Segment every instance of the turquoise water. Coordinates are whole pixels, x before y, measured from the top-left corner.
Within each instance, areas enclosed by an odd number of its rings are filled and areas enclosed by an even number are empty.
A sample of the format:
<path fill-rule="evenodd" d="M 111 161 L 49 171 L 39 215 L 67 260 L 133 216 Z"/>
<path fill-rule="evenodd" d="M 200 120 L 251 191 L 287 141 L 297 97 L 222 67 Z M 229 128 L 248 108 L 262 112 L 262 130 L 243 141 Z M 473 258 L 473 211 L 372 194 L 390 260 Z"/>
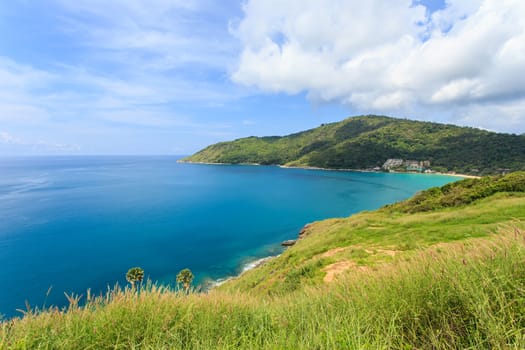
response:
<path fill-rule="evenodd" d="M 127 268 L 141 265 L 150 279 L 166 283 L 173 283 L 176 273 L 186 267 L 193 271 L 198 283 L 235 275 L 248 263 L 258 258 L 279 253 L 281 241 L 296 238 L 298 232 L 305 223 L 325 218 L 345 216 L 366 209 L 373 209 L 408 197 L 420 190 L 454 181 L 452 177 L 425 175 L 341 172 L 270 167 L 182 164 L 176 163 L 177 157 L 36 157 L 32 158 L 0 158 L 0 306 L 0 312 L 8 317 L 20 314 L 14 310 L 24 307 L 25 299 L 33 306 L 52 305 L 65 305 L 64 292 L 84 293 L 89 287 L 95 294 L 118 282 L 124 285 Z"/>

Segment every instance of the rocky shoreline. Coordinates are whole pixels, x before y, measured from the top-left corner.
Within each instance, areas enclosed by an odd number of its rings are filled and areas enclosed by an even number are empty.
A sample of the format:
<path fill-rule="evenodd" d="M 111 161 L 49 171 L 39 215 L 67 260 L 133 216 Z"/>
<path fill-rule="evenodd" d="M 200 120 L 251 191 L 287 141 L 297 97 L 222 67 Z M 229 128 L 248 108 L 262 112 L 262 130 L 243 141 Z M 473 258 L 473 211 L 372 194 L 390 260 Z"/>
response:
<path fill-rule="evenodd" d="M 279 257 L 282 254 L 278 254 L 262 258 L 246 263 L 243 267 L 241 271 L 238 275 L 218 279 L 212 282 L 208 290 L 218 287 L 223 284 L 231 280 L 238 278 L 248 271 L 258 267 L 275 258 Z M 294 245 L 307 234 L 308 230 L 313 223 L 309 223 L 304 225 L 298 233 L 297 239 L 282 241 L 281 246 L 285 247 L 289 247 Z"/>
<path fill-rule="evenodd" d="M 268 261 L 280 256 L 280 253 L 279 255 L 275 255 L 266 257 L 249 262 L 244 265 L 241 272 L 237 275 L 218 279 L 212 282 L 210 287 L 209 290 L 213 289 L 231 280 L 238 278 L 248 271 L 262 265 Z"/>

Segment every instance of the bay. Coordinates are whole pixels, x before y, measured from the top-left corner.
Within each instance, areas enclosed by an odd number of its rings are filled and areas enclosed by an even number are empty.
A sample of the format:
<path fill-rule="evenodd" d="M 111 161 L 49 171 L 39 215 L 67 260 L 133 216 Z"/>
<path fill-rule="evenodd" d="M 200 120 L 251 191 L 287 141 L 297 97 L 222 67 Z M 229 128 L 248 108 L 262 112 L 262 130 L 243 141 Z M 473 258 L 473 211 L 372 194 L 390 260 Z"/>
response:
<path fill-rule="evenodd" d="M 177 272 L 184 268 L 190 268 L 196 276 L 196 285 L 235 275 L 254 260 L 281 252 L 280 241 L 296 238 L 301 227 L 307 223 L 325 218 L 346 216 L 364 210 L 371 210 L 409 197 L 420 190 L 457 180 L 457 178 L 437 175 L 369 173 L 280 168 L 270 166 L 180 164 L 175 156 L 99 156 L 73 157 L 0 158 L 0 313 L 7 317 L 22 315 L 15 309 L 24 309 L 26 300 L 33 306 L 53 305 L 62 306 L 68 304 L 63 292 L 84 294 L 89 287 L 96 295 L 117 283 L 125 285 L 125 273 L 130 267 L 139 266 L 145 270 L 146 277 L 161 283 L 173 285 Z"/>

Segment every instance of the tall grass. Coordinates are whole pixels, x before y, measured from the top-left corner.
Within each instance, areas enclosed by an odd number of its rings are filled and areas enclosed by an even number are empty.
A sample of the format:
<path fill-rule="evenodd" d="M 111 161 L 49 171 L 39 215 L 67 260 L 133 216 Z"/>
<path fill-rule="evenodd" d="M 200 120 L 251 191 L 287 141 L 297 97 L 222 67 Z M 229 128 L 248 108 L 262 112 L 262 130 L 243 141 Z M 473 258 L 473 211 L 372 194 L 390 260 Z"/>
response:
<path fill-rule="evenodd" d="M 150 283 L 139 291 L 115 287 L 102 296 L 82 298 L 86 305 L 80 308 L 78 298 L 70 297 L 70 307 L 66 310 L 29 311 L 23 318 L 2 322 L 0 330 L 0 349 L 292 349 L 492 349 L 525 348 L 525 234 L 518 228 L 506 228 L 502 234 L 486 239 L 475 239 L 428 248 L 404 262 L 399 261 L 374 270 L 350 272 L 337 283 L 308 288 L 279 297 L 251 296 L 247 294 L 216 291 L 206 294 L 183 294 Z"/>

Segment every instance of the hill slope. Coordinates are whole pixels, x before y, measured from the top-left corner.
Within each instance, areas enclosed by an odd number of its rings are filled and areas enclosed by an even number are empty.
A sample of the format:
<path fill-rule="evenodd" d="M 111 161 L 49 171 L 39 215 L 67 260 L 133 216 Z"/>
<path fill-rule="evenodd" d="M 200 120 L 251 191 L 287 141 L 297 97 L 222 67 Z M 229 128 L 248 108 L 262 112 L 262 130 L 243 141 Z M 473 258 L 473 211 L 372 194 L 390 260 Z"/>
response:
<path fill-rule="evenodd" d="M 492 349 L 525 348 L 525 263 L 525 172 L 503 176 L 462 181 L 425 191 L 410 199 L 372 212 L 365 212 L 346 218 L 326 220 L 308 226 L 303 238 L 279 257 L 206 294 L 186 294 L 146 284 L 140 291 L 116 288 L 99 297 L 88 294 L 85 299 L 68 296 L 71 304 L 67 310 L 28 311 L 23 318 L 0 323 L 0 349 L 235 349 L 441 349 L 488 348 Z M 80 299 L 88 301 L 85 307 L 77 306 Z"/>
<path fill-rule="evenodd" d="M 336 218 L 313 223 L 306 226 L 301 237 L 291 249 L 257 269 L 250 271 L 220 288 L 227 290 L 248 292 L 257 295 L 283 295 L 305 287 L 318 285 L 347 271 L 357 269 L 373 271 L 397 260 L 411 259 L 422 250 L 438 244 L 455 242 L 478 238 L 487 238 L 499 230 L 503 225 L 513 226 L 525 224 L 525 172 L 517 172 L 504 176 L 487 177 L 480 179 L 469 179 L 448 184 L 440 188 L 433 188 L 422 192 L 407 200 L 369 212 L 362 212 L 347 218 Z"/>
<path fill-rule="evenodd" d="M 417 160 L 430 160 L 432 169 L 440 171 L 454 171 L 463 173 L 486 174 L 498 173 L 498 169 L 525 170 L 525 136 L 495 133 L 472 128 L 426 122 L 412 121 L 380 116 L 362 116 L 349 118 L 340 122 L 323 125 L 317 128 L 282 137 L 248 137 L 229 142 L 223 142 L 212 145 L 183 160 L 191 162 L 222 163 L 246 163 L 273 164 L 293 166 L 307 166 L 340 169 L 365 169 L 383 165 L 387 159 L 394 158 Z"/>

